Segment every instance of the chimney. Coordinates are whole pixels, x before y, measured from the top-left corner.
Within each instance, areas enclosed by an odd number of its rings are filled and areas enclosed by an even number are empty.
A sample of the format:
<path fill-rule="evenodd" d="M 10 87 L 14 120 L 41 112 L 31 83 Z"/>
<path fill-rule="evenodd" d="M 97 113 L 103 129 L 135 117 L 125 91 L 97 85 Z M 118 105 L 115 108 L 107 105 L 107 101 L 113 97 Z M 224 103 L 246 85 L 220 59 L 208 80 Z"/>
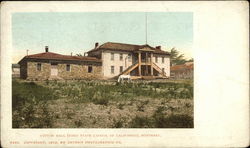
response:
<path fill-rule="evenodd" d="M 49 51 L 49 47 L 47 46 L 45 46 L 45 52 L 48 52 Z"/>
<path fill-rule="evenodd" d="M 95 48 L 97 48 L 99 44 L 97 41 L 95 44 Z"/>
<path fill-rule="evenodd" d="M 156 49 L 160 49 L 161 51 L 161 46 L 156 46 Z"/>

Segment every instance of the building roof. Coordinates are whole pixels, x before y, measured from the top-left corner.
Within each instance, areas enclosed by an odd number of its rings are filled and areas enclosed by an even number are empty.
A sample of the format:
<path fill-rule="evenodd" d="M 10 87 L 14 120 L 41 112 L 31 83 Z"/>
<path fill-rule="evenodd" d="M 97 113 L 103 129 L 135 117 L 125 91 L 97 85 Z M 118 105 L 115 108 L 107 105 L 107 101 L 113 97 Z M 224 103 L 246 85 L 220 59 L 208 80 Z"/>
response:
<path fill-rule="evenodd" d="M 180 65 L 175 65 L 170 67 L 170 70 L 173 71 L 186 70 L 192 70 L 193 68 L 193 63 L 194 62 L 190 63 L 191 62 Z"/>
<path fill-rule="evenodd" d="M 152 51 L 153 49 L 153 53 L 166 54 L 170 55 L 170 53 L 157 48 L 152 47 L 146 44 L 144 45 L 138 45 L 130 44 L 120 43 L 108 42 L 106 43 L 105 43 L 96 48 L 89 51 L 88 53 L 101 50 L 109 50 L 126 51 L 139 51 L 137 50 L 144 48 L 142 47 L 147 47 L 151 49 Z"/>
<path fill-rule="evenodd" d="M 44 52 L 42 53 L 30 55 L 25 56 L 20 62 L 19 60 L 19 64 L 22 60 L 27 59 L 43 59 L 58 60 L 62 60 L 77 61 L 86 61 L 101 62 L 101 60 L 94 57 L 79 56 L 75 56 L 63 55 L 51 52 Z"/>
<path fill-rule="evenodd" d="M 18 64 L 12 64 L 12 68 L 20 68 L 20 65 Z"/>
<path fill-rule="evenodd" d="M 187 62 L 184 64 L 188 66 L 193 65 L 193 62 Z"/>

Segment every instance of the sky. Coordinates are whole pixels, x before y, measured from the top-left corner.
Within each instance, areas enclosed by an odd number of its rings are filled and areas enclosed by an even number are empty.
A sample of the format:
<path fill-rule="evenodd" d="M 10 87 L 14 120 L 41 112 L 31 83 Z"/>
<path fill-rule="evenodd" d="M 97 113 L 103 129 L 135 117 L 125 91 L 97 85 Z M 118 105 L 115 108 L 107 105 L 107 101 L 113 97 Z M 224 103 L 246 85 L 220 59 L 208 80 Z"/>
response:
<path fill-rule="evenodd" d="M 49 45 L 49 51 L 61 54 L 69 55 L 73 52 L 73 55 L 80 53 L 82 54 L 87 51 L 93 49 L 96 42 L 100 44 L 107 42 L 115 42 L 141 45 L 146 44 L 146 29 L 147 31 L 147 44 L 153 47 L 157 46 L 161 46 L 163 50 L 168 51 L 174 47 L 182 53 L 184 53 L 186 58 L 188 59 L 192 57 L 193 32 L 193 16 L 192 12 L 147 12 L 147 26 L 146 23 L 146 12 L 65 12 L 37 12 L 35 13 L 12 13 L 12 42 L 13 46 L 12 59 L 12 63 L 17 63 L 21 58 L 25 56 L 28 49 L 28 55 L 45 52 L 44 47 Z"/>

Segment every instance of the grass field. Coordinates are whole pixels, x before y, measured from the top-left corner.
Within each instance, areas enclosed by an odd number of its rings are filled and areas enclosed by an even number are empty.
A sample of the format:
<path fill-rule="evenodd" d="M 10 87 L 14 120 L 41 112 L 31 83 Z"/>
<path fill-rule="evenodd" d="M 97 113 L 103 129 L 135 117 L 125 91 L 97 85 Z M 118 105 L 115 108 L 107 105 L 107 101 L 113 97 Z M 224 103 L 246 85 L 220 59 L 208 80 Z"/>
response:
<path fill-rule="evenodd" d="M 12 85 L 12 127 L 15 128 L 193 128 L 193 81 L 181 80 L 177 81 L 165 80 L 156 81 L 152 82 L 148 81 L 134 81 L 131 83 L 125 83 L 121 84 L 113 81 L 92 81 L 88 80 L 54 81 L 42 81 L 30 82 L 13 78 Z"/>

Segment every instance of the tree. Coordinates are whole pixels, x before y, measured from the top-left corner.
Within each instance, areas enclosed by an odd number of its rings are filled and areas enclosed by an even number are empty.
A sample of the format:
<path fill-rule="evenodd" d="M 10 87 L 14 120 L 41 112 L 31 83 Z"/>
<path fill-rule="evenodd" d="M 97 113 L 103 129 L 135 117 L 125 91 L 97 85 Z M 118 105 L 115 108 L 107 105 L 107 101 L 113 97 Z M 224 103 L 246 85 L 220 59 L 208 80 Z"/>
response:
<path fill-rule="evenodd" d="M 178 65 L 186 63 L 188 61 L 184 58 L 184 54 L 180 54 L 180 52 L 174 48 L 172 48 L 170 54 L 171 52 L 170 60 L 171 58 L 171 66 L 176 65 Z"/>
<path fill-rule="evenodd" d="M 189 59 L 190 60 L 185 59 L 185 58 L 184 54 L 180 54 L 180 53 L 177 49 L 173 48 L 172 47 L 170 54 L 171 52 L 171 57 L 170 55 L 171 61 L 171 66 L 175 65 L 179 65 L 183 64 L 187 62 L 193 62 L 194 61 L 193 58 Z"/>
<path fill-rule="evenodd" d="M 192 57 L 191 59 L 190 59 L 186 62 L 193 62 L 194 61 Z"/>
<path fill-rule="evenodd" d="M 77 56 L 84 56 L 80 53 L 79 53 L 77 54 L 75 55 Z"/>

